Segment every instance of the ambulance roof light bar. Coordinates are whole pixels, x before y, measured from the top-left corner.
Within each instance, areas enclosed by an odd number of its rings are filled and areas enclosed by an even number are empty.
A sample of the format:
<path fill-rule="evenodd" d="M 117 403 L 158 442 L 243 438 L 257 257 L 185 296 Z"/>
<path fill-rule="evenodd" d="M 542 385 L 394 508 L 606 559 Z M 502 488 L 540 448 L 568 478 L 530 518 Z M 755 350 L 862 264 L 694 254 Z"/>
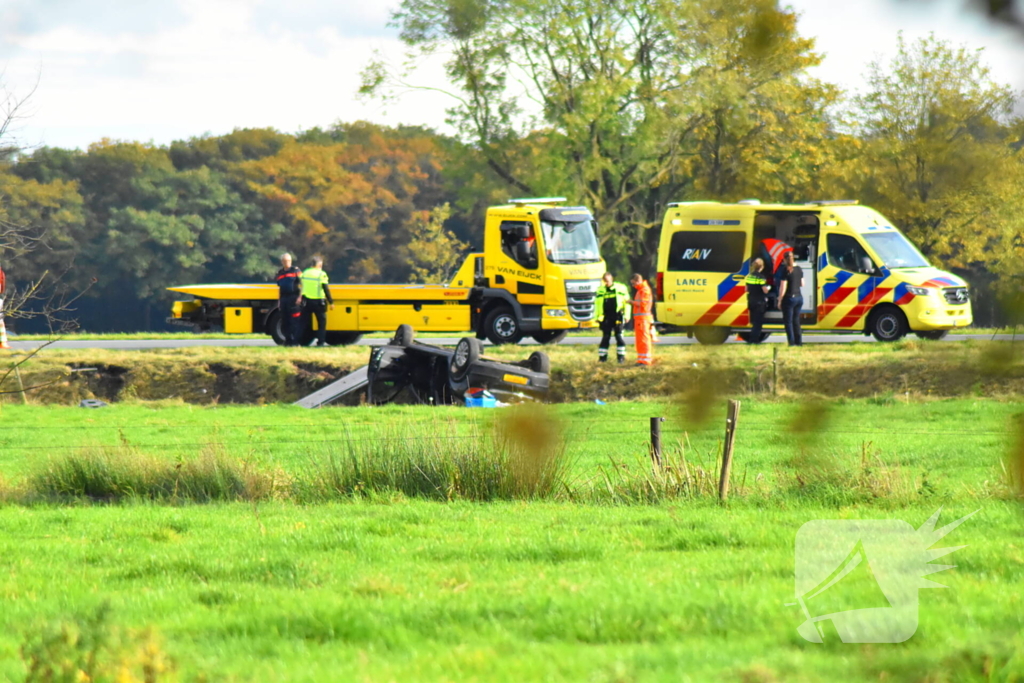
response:
<path fill-rule="evenodd" d="M 859 200 L 846 199 L 844 200 L 819 200 L 807 202 L 810 205 L 826 206 L 835 205 L 859 205 Z"/>
<path fill-rule="evenodd" d="M 534 204 L 555 204 L 564 203 L 568 201 L 565 197 L 540 197 L 536 198 L 512 198 L 508 200 L 509 204 L 517 205 Z"/>

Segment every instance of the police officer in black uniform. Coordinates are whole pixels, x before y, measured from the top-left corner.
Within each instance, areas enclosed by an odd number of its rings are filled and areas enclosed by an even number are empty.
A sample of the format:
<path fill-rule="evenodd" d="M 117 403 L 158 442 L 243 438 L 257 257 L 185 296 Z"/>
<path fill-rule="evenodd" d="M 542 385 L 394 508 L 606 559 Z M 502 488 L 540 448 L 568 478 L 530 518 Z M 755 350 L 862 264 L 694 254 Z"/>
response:
<path fill-rule="evenodd" d="M 762 328 L 767 306 L 767 294 L 770 290 L 765 274 L 764 261 L 758 256 L 752 260 L 749 274 L 744 278 L 747 292 L 747 300 L 751 329 L 747 342 L 756 344 L 762 342 Z"/>
<path fill-rule="evenodd" d="M 291 253 L 283 253 L 281 257 L 281 268 L 274 277 L 279 289 L 279 311 L 281 322 L 281 330 L 286 346 L 295 346 L 300 344 L 302 315 L 302 271 L 297 267 L 293 266 Z"/>

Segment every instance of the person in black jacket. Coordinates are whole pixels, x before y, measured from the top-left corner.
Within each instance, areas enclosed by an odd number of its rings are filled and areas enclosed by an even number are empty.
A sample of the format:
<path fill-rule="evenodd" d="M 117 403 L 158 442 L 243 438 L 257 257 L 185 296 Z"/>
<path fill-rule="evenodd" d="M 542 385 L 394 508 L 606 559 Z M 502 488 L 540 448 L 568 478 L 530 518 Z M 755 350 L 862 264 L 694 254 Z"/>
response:
<path fill-rule="evenodd" d="M 281 268 L 274 277 L 279 289 L 279 309 L 281 324 L 281 331 L 286 346 L 295 346 L 301 344 L 302 300 L 302 294 L 301 283 L 302 271 L 297 267 L 293 266 L 291 254 L 285 253 L 281 255 Z"/>
<path fill-rule="evenodd" d="M 779 286 L 779 296 L 782 313 L 787 336 L 787 341 L 790 346 L 802 346 L 801 312 L 803 305 L 802 289 L 804 281 L 802 268 L 796 265 L 793 251 L 788 251 L 782 266 L 779 271 L 782 277 Z"/>
<path fill-rule="evenodd" d="M 747 300 L 751 329 L 747 342 L 757 344 L 762 341 L 762 328 L 768 301 L 767 294 L 770 290 L 767 282 L 763 259 L 757 257 L 751 263 L 750 271 L 745 280 L 747 292 Z"/>

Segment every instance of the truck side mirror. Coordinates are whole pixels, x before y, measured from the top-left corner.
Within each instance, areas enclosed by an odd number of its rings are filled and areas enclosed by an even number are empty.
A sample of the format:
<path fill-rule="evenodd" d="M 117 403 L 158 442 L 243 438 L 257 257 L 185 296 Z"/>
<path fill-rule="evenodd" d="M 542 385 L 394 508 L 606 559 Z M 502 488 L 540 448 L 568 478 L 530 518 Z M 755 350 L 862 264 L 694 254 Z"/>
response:
<path fill-rule="evenodd" d="M 525 241 L 520 241 L 515 246 L 515 257 L 517 261 L 527 267 L 535 267 L 536 257 L 533 246 L 529 243 Z"/>
<path fill-rule="evenodd" d="M 876 271 L 876 269 L 871 258 L 867 256 L 863 256 L 861 259 L 861 272 L 867 274 L 874 274 Z"/>
<path fill-rule="evenodd" d="M 501 227 L 501 231 L 506 234 L 517 240 L 523 240 L 531 236 L 531 229 L 530 225 L 521 223 L 516 223 L 514 224 L 503 224 Z"/>

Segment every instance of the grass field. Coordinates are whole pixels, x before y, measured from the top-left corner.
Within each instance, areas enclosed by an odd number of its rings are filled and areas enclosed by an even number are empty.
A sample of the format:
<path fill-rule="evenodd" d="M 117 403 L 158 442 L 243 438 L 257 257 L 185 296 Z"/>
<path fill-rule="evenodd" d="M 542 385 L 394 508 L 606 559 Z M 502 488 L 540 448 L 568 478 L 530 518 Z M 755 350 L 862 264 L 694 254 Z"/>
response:
<path fill-rule="evenodd" d="M 567 488 L 546 500 L 438 503 L 386 491 L 308 506 L 281 495 L 268 500 L 200 505 L 133 502 L 117 505 L 12 501 L 0 506 L 0 600 L 0 678 L 24 679 L 26 662 L 82 661 L 91 641 L 106 637 L 105 671 L 175 670 L 180 680 L 553 680 L 557 681 L 1018 680 L 1024 673 L 1024 520 L 1001 461 L 1013 444 L 1019 403 L 977 399 L 906 401 L 891 397 L 830 402 L 743 400 L 737 441 L 733 498 L 725 507 L 706 494 L 632 506 L 581 493 L 607 487 L 610 471 L 645 472 L 649 417 L 662 416 L 669 451 L 683 443 L 688 461 L 713 471 L 723 430 L 723 406 L 714 401 L 704 423 L 675 403 L 568 404 L 549 409 L 567 435 Z M 331 454 L 384 435 L 413 440 L 449 437 L 471 450 L 505 412 L 397 407 L 303 411 L 289 407 L 214 407 L 119 405 L 102 410 L 7 405 L 0 416 L 0 471 L 10 492 L 69 455 L 124 450 L 180 463 L 206 448 L 297 479 Z M 943 523 L 981 509 L 941 545 L 967 545 L 948 562 L 957 568 L 931 577 L 951 588 L 920 590 L 920 626 L 914 638 L 900 645 L 813 645 L 795 633 L 803 617 L 793 603 L 794 536 L 811 519 L 901 518 L 917 528 L 941 505 Z M 88 622 L 104 603 L 110 611 L 105 623 Z"/>

